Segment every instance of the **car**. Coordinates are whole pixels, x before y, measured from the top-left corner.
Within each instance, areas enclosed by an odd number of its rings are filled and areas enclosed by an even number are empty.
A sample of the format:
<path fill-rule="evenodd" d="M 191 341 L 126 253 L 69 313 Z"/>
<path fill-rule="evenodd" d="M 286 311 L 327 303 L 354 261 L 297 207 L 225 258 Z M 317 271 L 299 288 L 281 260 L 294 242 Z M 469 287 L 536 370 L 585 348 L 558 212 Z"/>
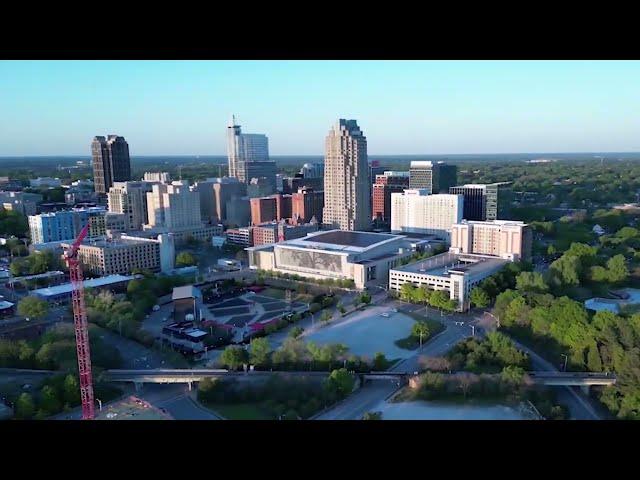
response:
<path fill-rule="evenodd" d="M 385 312 L 380 314 L 382 315 L 380 316 L 385 317 L 389 317 L 389 314 Z"/>

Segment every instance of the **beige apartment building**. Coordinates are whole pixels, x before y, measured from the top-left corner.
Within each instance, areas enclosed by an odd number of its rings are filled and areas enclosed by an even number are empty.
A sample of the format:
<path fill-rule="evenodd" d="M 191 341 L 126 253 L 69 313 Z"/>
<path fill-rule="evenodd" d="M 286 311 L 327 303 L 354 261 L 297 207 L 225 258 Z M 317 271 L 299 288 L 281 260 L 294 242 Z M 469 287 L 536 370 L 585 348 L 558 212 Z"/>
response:
<path fill-rule="evenodd" d="M 506 220 L 480 221 L 463 221 L 453 225 L 451 236 L 451 250 L 460 253 L 465 253 L 485 255 L 489 255 L 515 261 L 522 259 L 527 260 L 531 257 L 532 236 L 530 228 L 525 222 Z"/>
<path fill-rule="evenodd" d="M 371 228 L 371 184 L 370 173 L 367 156 L 367 143 L 366 138 L 358 126 L 356 120 L 348 120 L 340 119 L 331 129 L 325 141 L 325 163 L 324 196 L 323 223 L 330 224 L 341 230 L 356 231 L 365 231 Z"/>
<path fill-rule="evenodd" d="M 174 266 L 175 250 L 172 235 L 159 235 L 157 239 L 123 236 L 115 236 L 110 239 L 86 242 L 81 245 L 78 250 L 78 256 L 86 273 L 91 275 L 102 276 L 117 274 L 129 274 L 136 270 L 148 270 L 153 272 L 170 271 Z M 62 244 L 62 248 L 69 248 L 69 244 Z"/>
<path fill-rule="evenodd" d="M 147 204 L 147 193 L 151 192 L 153 184 L 145 181 L 135 181 L 133 182 L 115 182 L 113 186 L 109 189 L 108 198 L 108 204 L 109 212 L 123 214 L 126 216 L 126 230 L 140 230 L 144 224 L 148 223 Z"/>
<path fill-rule="evenodd" d="M 147 193 L 148 227 L 165 227 L 169 229 L 197 226 L 201 226 L 200 197 L 199 192 L 190 190 L 188 182 L 179 181 L 175 181 L 170 184 L 154 184 L 151 192 Z"/>

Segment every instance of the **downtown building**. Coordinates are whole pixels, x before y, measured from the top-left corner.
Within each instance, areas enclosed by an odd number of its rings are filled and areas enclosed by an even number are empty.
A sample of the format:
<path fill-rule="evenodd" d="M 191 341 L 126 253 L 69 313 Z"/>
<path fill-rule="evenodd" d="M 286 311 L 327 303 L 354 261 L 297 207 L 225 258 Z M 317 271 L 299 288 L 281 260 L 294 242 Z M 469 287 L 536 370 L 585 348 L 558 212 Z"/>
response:
<path fill-rule="evenodd" d="M 460 222 L 463 218 L 463 195 L 441 194 L 429 195 L 427 189 L 408 189 L 401 193 L 391 193 L 391 233 L 400 233 L 429 234 L 448 241 L 453 225 Z"/>
<path fill-rule="evenodd" d="M 314 218 L 318 223 L 322 224 L 323 220 L 324 196 L 324 190 L 317 191 L 309 187 L 300 187 L 297 192 L 292 194 L 292 208 L 291 217 L 292 223 L 310 223 Z"/>
<path fill-rule="evenodd" d="M 292 195 L 287 195 L 279 194 L 260 198 L 250 198 L 251 220 L 252 225 L 257 225 L 268 222 L 284 220 L 289 220 L 292 216 Z"/>
<path fill-rule="evenodd" d="M 318 231 L 319 225 L 315 222 L 306 224 L 294 225 L 287 224 L 284 221 L 267 223 L 250 227 L 252 239 L 251 246 L 257 246 L 276 243 L 303 237 L 310 233 Z"/>
<path fill-rule="evenodd" d="M 340 119 L 331 129 L 325 140 L 325 170 L 324 185 L 325 203 L 323 213 L 323 223 L 331 225 L 341 230 L 356 231 L 365 231 L 371 228 L 371 186 L 369 166 L 367 158 L 367 145 L 366 138 L 358 126 L 356 120 L 348 120 Z"/>
<path fill-rule="evenodd" d="M 235 118 L 232 123 L 227 129 L 227 144 L 228 154 L 229 176 L 237 178 L 240 182 L 248 185 L 253 178 L 265 178 L 271 189 L 269 193 L 276 193 L 276 175 L 277 171 L 275 162 L 269 160 L 268 145 L 268 139 L 266 135 L 262 134 L 247 134 L 241 132 L 241 126 L 235 124 Z"/>
<path fill-rule="evenodd" d="M 147 270 L 153 272 L 170 272 L 174 269 L 175 251 L 174 240 L 172 234 L 162 234 L 155 238 L 148 238 L 132 236 L 119 235 L 95 241 L 86 241 L 81 244 L 78 250 L 78 258 L 82 262 L 84 271 L 97 276 L 105 276 L 117 274 L 127 275 L 139 270 Z M 62 244 L 62 248 L 69 248 L 71 244 Z"/>
<path fill-rule="evenodd" d="M 381 175 L 376 175 L 375 182 L 372 187 L 372 218 L 384 224 L 390 224 L 391 220 L 391 193 L 402 193 L 405 189 L 409 188 L 409 172 L 393 171 L 386 171 Z"/>
<path fill-rule="evenodd" d="M 531 256 L 532 244 L 532 233 L 529 225 L 520 221 L 504 220 L 482 221 L 463 221 L 452 226 L 450 251 L 458 253 L 465 253 L 487 255 L 498 257 L 512 261 L 529 260 Z"/>
<path fill-rule="evenodd" d="M 195 187 L 199 194 L 200 200 L 200 208 L 202 221 L 209 223 L 222 223 L 227 224 L 227 206 L 228 202 L 235 202 L 246 196 L 246 185 L 239 182 L 237 178 L 231 177 L 221 177 L 217 178 L 209 178 L 204 181 L 197 182 Z"/>
<path fill-rule="evenodd" d="M 247 248 L 250 269 L 265 270 L 298 275 L 302 277 L 317 279 L 353 280 L 356 288 L 362 289 L 368 286 L 387 284 L 389 269 L 395 267 L 403 260 L 413 255 L 419 246 L 427 243 L 401 235 L 396 235 L 355 231 L 331 230 L 311 233 L 301 238 Z"/>
<path fill-rule="evenodd" d="M 501 182 L 489 184 L 468 184 L 460 186 L 454 186 L 449 189 L 449 193 L 463 195 L 464 197 L 464 209 L 463 218 L 476 221 L 497 220 L 499 213 L 499 200 L 503 199 L 503 194 L 506 186 L 510 182 Z"/>
<path fill-rule="evenodd" d="M 411 161 L 409 175 L 409 188 L 414 189 L 426 189 L 428 194 L 449 193 L 450 187 L 456 186 L 457 180 L 457 167 L 441 161 L 434 163 L 430 161 Z"/>
<path fill-rule="evenodd" d="M 187 181 L 175 181 L 170 184 L 154 184 L 151 192 L 147 193 L 148 224 L 144 225 L 144 230 L 151 234 L 172 233 L 176 244 L 180 244 L 194 238 L 199 241 L 210 242 L 213 236 L 219 236 L 222 232 L 223 228 L 221 224 L 211 225 L 203 223 L 201 219 L 200 194 L 197 190 L 190 188 Z"/>
<path fill-rule="evenodd" d="M 108 206 L 109 212 L 123 214 L 126 216 L 126 230 L 141 230 L 144 225 L 148 223 L 148 215 L 147 194 L 153 191 L 153 183 L 146 181 L 133 181 L 131 182 L 115 182 L 109 190 L 108 197 Z"/>
<path fill-rule="evenodd" d="M 110 231 L 121 232 L 126 229 L 126 217 L 122 214 L 107 212 L 103 207 L 92 207 L 80 209 L 66 210 L 28 216 L 31 241 L 34 245 L 75 239 L 87 223 L 90 222 L 88 236 L 92 238 L 104 236 Z"/>
<path fill-rule="evenodd" d="M 108 135 L 107 137 L 101 136 L 95 136 L 91 144 L 95 191 L 100 194 L 106 194 L 114 182 L 122 182 L 131 180 L 131 174 L 129 150 L 128 144 L 123 137 L 115 135 Z"/>

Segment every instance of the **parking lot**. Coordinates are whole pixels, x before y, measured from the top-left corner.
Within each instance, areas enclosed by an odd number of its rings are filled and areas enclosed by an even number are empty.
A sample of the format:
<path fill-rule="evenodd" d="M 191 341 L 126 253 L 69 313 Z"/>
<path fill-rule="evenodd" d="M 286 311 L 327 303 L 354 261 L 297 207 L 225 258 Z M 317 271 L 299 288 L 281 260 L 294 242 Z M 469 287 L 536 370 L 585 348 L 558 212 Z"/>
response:
<path fill-rule="evenodd" d="M 304 336 L 305 341 L 312 341 L 321 345 L 333 343 L 343 343 L 349 347 L 349 352 L 358 355 L 366 356 L 371 358 L 378 352 L 383 352 L 388 359 L 399 358 L 408 358 L 415 354 L 414 351 L 402 349 L 395 345 L 394 341 L 408 336 L 415 321 L 410 317 L 401 313 L 394 312 L 390 305 L 384 306 L 373 306 L 351 314 L 344 318 Z"/>

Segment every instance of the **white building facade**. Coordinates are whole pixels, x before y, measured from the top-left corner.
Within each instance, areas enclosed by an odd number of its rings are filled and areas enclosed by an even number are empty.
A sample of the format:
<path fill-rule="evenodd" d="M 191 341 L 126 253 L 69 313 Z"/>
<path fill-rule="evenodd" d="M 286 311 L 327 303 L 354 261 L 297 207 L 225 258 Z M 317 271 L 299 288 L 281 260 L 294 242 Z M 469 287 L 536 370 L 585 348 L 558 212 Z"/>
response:
<path fill-rule="evenodd" d="M 449 240 L 453 224 L 460 222 L 463 217 L 463 195 L 439 194 L 429 195 L 427 189 L 408 189 L 401 193 L 391 193 L 391 233 L 408 233 L 431 234 L 443 239 Z"/>

